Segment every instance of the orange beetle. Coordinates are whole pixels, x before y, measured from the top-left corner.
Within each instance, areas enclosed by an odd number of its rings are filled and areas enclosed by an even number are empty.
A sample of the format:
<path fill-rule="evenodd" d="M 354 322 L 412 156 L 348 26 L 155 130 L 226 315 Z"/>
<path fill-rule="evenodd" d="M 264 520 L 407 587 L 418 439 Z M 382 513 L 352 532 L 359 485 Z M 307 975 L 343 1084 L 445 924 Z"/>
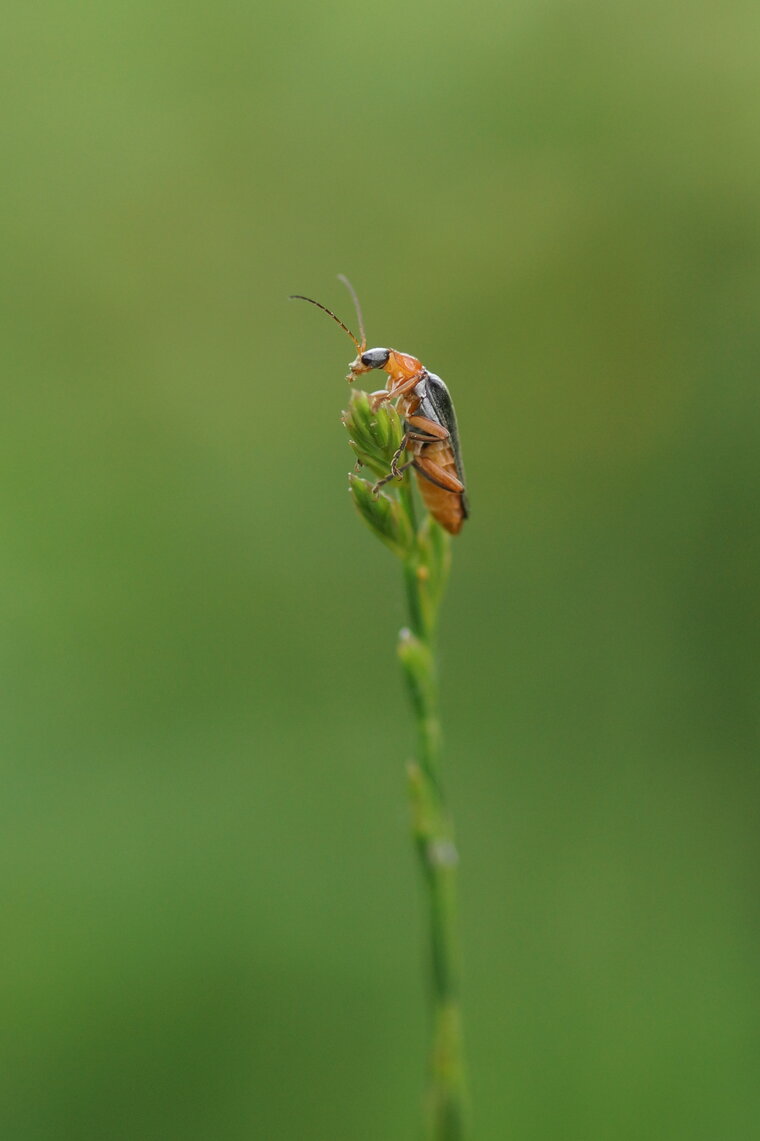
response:
<path fill-rule="evenodd" d="M 449 391 L 441 378 L 427 370 L 417 358 L 390 348 L 367 349 L 361 310 L 356 293 L 347 278 L 340 276 L 354 299 L 361 335 L 361 342 L 333 312 L 319 302 L 302 295 L 293 295 L 293 299 L 308 301 L 327 313 L 349 336 L 357 348 L 357 357 L 349 366 L 348 380 L 376 369 L 388 374 L 387 387 L 369 394 L 373 410 L 386 400 L 396 401 L 396 407 L 404 423 L 404 435 L 399 448 L 392 458 L 389 474 L 375 484 L 375 491 L 394 478 L 402 478 L 403 472 L 411 466 L 415 470 L 421 495 L 429 512 L 448 533 L 458 534 L 469 512 L 456 418 Z M 402 455 L 407 449 L 412 457 L 406 464 L 398 465 Z"/>

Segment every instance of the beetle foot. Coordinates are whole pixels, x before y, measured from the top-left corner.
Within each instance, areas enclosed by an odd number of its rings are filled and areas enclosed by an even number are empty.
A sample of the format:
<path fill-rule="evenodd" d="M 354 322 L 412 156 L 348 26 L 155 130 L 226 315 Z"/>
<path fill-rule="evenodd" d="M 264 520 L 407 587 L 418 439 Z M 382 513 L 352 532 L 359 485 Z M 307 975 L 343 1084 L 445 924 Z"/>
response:
<path fill-rule="evenodd" d="M 376 413 L 381 404 L 388 400 L 391 396 L 387 390 L 379 390 L 369 394 L 369 400 L 371 411 Z"/>
<path fill-rule="evenodd" d="M 392 474 L 377 481 L 371 489 L 371 493 L 375 499 L 380 494 L 380 489 L 388 483 L 393 478 Z"/>

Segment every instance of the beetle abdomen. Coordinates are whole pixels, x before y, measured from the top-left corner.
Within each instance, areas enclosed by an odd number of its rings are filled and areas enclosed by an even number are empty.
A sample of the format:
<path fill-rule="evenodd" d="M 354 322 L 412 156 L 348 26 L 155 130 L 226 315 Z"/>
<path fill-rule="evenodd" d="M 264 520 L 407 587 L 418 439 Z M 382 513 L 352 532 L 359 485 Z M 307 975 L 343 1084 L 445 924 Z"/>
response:
<path fill-rule="evenodd" d="M 456 458 L 448 441 L 437 441 L 422 446 L 415 465 L 415 471 L 419 489 L 426 507 L 439 524 L 451 534 L 457 534 L 468 515 L 466 497 L 462 491 L 452 491 L 433 481 L 433 476 L 425 472 L 425 461 L 429 460 L 444 473 L 457 480 L 458 474 Z"/>
<path fill-rule="evenodd" d="M 429 512 L 443 528 L 453 535 L 458 534 L 466 517 L 461 493 L 447 491 L 437 486 L 432 484 L 419 473 L 417 473 L 418 483 L 422 497 Z"/>

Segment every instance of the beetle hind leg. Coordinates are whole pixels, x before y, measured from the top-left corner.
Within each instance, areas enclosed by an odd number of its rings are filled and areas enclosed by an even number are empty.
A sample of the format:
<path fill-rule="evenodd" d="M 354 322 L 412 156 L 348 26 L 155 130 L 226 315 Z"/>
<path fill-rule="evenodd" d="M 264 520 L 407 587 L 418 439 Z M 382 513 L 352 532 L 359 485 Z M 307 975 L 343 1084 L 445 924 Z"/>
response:
<path fill-rule="evenodd" d="M 384 485 L 395 479 L 401 479 L 406 471 L 414 465 L 414 460 L 411 460 L 400 466 L 393 466 L 389 474 L 376 482 L 372 488 L 372 493 L 375 497 Z"/>
<path fill-rule="evenodd" d="M 431 483 L 446 491 L 460 494 L 464 492 L 464 484 L 451 470 L 436 463 L 422 454 L 413 460 L 416 471 Z"/>

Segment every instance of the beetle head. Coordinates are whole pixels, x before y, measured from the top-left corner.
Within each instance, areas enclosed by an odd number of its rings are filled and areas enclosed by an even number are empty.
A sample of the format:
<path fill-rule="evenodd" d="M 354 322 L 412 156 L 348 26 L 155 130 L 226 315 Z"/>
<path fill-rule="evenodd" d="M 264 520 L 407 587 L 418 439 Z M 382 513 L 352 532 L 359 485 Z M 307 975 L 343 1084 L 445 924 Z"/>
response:
<path fill-rule="evenodd" d="M 375 369 L 383 369 L 388 362 L 391 351 L 387 348 L 375 348 L 362 352 L 349 366 L 349 375 L 347 379 L 352 380 L 357 376 Z"/>

